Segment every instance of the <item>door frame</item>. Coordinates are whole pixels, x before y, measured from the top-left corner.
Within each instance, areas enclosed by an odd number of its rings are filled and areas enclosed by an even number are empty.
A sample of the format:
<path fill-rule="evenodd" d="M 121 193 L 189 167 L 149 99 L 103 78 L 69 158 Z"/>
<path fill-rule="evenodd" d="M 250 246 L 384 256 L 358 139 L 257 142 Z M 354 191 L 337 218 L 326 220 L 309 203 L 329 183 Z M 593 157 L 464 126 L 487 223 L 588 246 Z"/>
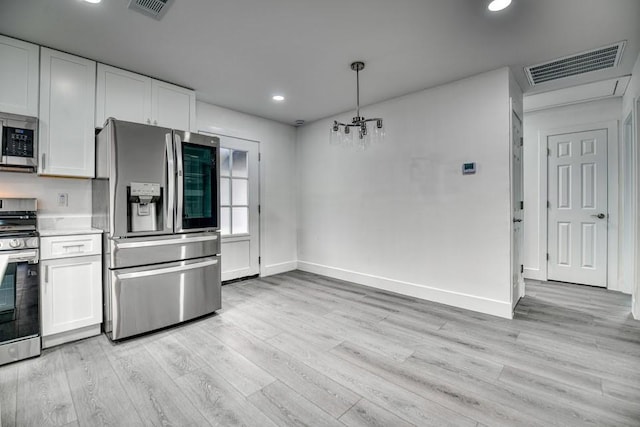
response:
<path fill-rule="evenodd" d="M 248 138 L 231 133 L 219 132 L 214 133 L 206 130 L 199 129 L 198 133 L 203 135 L 223 137 L 245 140 L 250 142 L 257 143 L 258 151 L 258 206 L 260 207 L 258 211 L 258 224 L 259 230 L 257 235 L 258 241 L 258 255 L 260 261 L 263 254 L 263 234 L 265 229 L 264 224 L 264 216 L 261 212 L 262 206 L 262 182 L 263 178 L 262 174 L 261 155 L 261 145 L 260 141 L 254 139 Z M 259 261 L 259 277 L 265 276 L 265 263 Z M 220 147 L 222 148 L 221 142 Z"/>
<path fill-rule="evenodd" d="M 634 188 L 634 196 L 635 200 L 634 209 L 635 232 L 634 239 L 635 244 L 634 275 L 635 286 L 632 292 L 632 312 L 635 319 L 640 320 L 640 242 L 638 241 L 640 236 L 640 221 L 637 214 L 640 213 L 640 121 L 640 97 L 636 97 L 633 101 L 633 106 L 632 108 L 634 133 L 633 144 L 634 158 L 633 167 L 634 165 L 635 178 L 632 184 Z"/>
<path fill-rule="evenodd" d="M 521 196 L 522 200 L 514 200 L 514 194 L 513 187 L 515 183 L 513 152 L 514 137 L 513 133 L 514 123 L 513 121 L 514 117 L 519 121 L 521 138 L 524 138 L 524 125 L 523 118 L 513 107 L 513 103 L 511 99 L 511 112 L 509 120 L 510 124 L 509 131 L 510 179 L 511 186 L 510 197 L 510 216 L 513 220 L 513 213 L 517 205 L 524 201 L 524 147 L 521 145 L 521 157 L 520 174 Z M 512 310 L 514 309 L 518 302 L 525 294 L 525 286 L 523 269 L 519 274 L 518 295 L 514 295 L 514 288 L 513 284 L 510 280 L 510 296 L 511 300 Z M 510 221 L 510 233 L 511 237 L 510 241 L 511 257 L 510 269 L 511 269 L 510 279 L 514 276 L 515 253 L 516 255 L 514 224 Z M 519 252 L 520 258 L 520 264 L 524 267 L 524 223 L 522 223 L 520 234 L 520 239 L 521 247 Z"/>
<path fill-rule="evenodd" d="M 539 219 L 539 231 L 538 242 L 526 242 L 527 245 L 537 244 L 538 264 L 538 269 L 527 268 L 527 278 L 544 281 L 548 280 L 548 267 L 546 258 L 548 241 L 548 211 L 547 207 L 548 193 L 548 158 L 547 154 L 548 138 L 553 135 L 575 133 L 603 129 L 607 130 L 607 165 L 608 211 L 609 217 L 607 239 L 607 289 L 618 290 L 618 226 L 619 222 L 618 209 L 619 192 L 618 175 L 619 120 L 614 120 L 603 122 L 589 123 L 565 127 L 545 129 L 538 133 L 539 185 L 540 197 L 538 201 Z"/>
<path fill-rule="evenodd" d="M 636 179 L 636 143 L 637 139 L 635 126 L 634 113 L 633 108 L 625 118 L 624 116 L 621 123 L 622 131 L 620 141 L 620 160 L 619 158 L 620 184 L 621 189 L 620 200 L 621 208 L 628 205 L 623 206 L 623 201 L 628 200 L 629 218 L 626 217 L 624 208 L 620 210 L 619 273 L 619 282 L 620 286 L 625 292 L 633 293 L 636 275 L 636 251 L 635 244 L 637 237 L 637 232 Z M 625 247 L 624 236 L 630 233 L 631 240 L 630 247 Z M 624 156 L 628 143 L 630 154 L 628 158 Z M 627 180 L 630 182 L 630 186 L 624 186 Z M 629 276 L 625 276 L 625 270 L 629 272 Z"/>

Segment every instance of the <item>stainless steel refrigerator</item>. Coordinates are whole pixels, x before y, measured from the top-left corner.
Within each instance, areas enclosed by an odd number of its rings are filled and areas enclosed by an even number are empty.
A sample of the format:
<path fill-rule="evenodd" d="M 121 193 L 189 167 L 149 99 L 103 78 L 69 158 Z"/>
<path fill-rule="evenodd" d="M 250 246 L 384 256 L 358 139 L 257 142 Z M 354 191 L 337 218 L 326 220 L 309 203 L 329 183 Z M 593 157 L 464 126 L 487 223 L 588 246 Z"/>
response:
<path fill-rule="evenodd" d="M 103 277 L 104 297 L 104 330 L 111 340 L 118 340 L 172 325 L 211 313 L 221 308 L 220 238 L 219 231 L 219 138 L 164 128 L 109 119 L 96 138 L 96 178 L 92 181 L 93 227 L 103 229 L 104 271 Z"/>

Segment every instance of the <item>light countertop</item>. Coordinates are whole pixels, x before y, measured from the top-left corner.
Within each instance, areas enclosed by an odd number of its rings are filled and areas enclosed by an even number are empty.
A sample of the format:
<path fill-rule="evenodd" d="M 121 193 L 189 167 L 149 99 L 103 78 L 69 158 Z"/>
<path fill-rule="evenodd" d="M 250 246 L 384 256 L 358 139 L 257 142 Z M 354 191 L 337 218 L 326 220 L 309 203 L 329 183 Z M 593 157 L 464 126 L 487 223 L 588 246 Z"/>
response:
<path fill-rule="evenodd" d="M 39 233 L 41 237 L 56 236 L 76 235 L 97 234 L 101 234 L 102 230 L 94 228 L 69 228 L 47 229 L 40 229 Z"/>

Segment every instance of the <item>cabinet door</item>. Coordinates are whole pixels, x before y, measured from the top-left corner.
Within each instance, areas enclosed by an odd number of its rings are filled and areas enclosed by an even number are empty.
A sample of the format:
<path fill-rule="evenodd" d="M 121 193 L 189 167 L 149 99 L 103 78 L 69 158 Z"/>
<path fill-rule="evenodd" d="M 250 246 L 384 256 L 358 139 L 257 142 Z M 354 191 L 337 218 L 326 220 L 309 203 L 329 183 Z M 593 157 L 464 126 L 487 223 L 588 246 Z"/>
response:
<path fill-rule="evenodd" d="M 93 325 L 101 324 L 102 318 L 101 255 L 41 261 L 42 276 L 41 289 L 42 335 L 47 336 Z"/>
<path fill-rule="evenodd" d="M 3 36 L 0 36 L 0 111 L 8 113 L 18 114 L 37 117 L 38 113 L 38 86 L 39 64 L 39 46 Z"/>
<path fill-rule="evenodd" d="M 179 130 L 195 132 L 196 128 L 195 99 L 195 92 L 191 90 L 160 81 L 152 80 L 152 116 L 153 124 L 158 126 L 167 127 Z"/>
<path fill-rule="evenodd" d="M 96 116 L 95 127 L 102 128 L 106 120 L 111 117 L 121 120 L 139 123 L 151 124 L 151 78 L 102 64 L 98 64 L 97 73 Z"/>
<path fill-rule="evenodd" d="M 80 177 L 94 177 L 95 132 L 94 127 L 96 62 L 45 48 L 41 48 L 41 71 L 40 82 L 41 92 L 39 133 L 40 155 L 39 174 Z"/>

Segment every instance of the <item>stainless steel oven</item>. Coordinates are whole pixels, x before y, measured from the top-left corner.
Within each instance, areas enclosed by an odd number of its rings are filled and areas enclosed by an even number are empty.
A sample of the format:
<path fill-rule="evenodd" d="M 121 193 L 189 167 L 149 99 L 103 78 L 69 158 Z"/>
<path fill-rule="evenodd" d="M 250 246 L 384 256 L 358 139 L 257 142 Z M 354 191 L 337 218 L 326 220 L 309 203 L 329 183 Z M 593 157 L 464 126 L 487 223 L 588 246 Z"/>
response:
<path fill-rule="evenodd" d="M 0 170 L 23 172 L 36 172 L 38 164 L 37 127 L 37 118 L 33 117 L 17 115 L 5 113 L 0 113 L 0 132 L 1 140 L 0 163 Z"/>
<path fill-rule="evenodd" d="M 36 199 L 0 199 L 0 365 L 35 356 L 40 354 L 40 300 L 39 281 L 39 239 L 36 229 Z"/>

